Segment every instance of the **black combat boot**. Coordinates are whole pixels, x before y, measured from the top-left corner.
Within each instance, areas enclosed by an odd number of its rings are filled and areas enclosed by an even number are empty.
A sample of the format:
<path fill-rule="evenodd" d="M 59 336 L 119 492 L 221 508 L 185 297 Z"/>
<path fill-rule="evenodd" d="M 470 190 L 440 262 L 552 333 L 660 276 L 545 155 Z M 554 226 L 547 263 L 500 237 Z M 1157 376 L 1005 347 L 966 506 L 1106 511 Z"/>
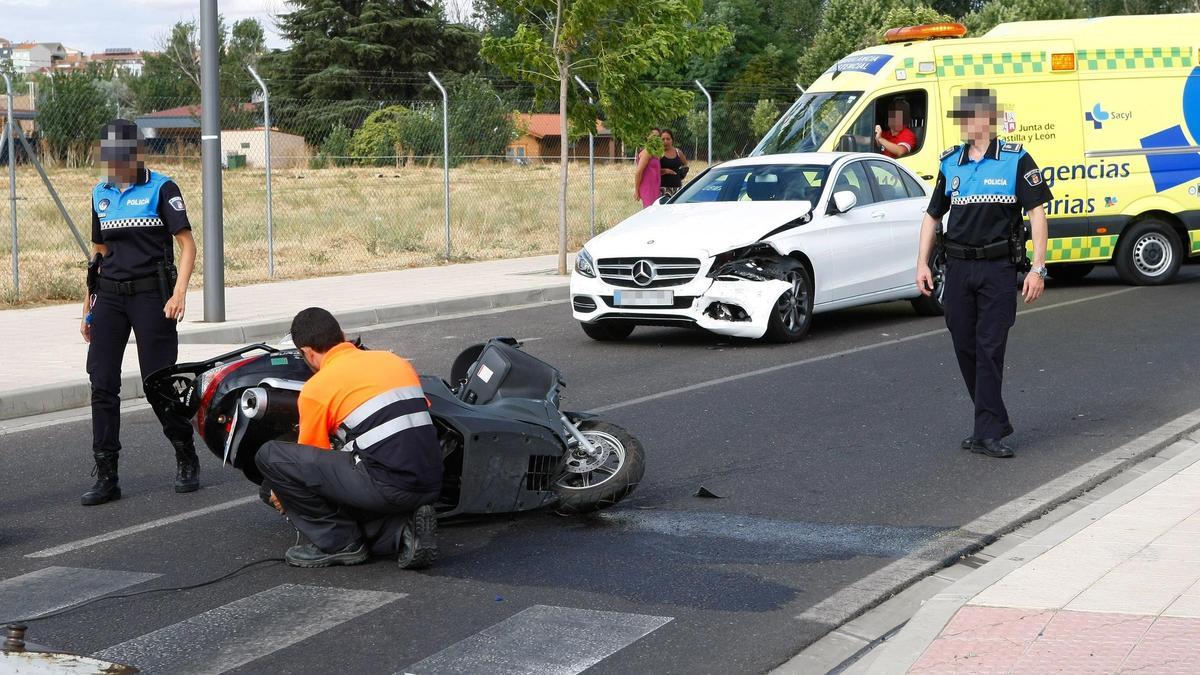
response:
<path fill-rule="evenodd" d="M 97 480 L 93 487 L 81 496 L 81 504 L 85 506 L 98 505 L 117 500 L 121 498 L 121 491 L 118 482 L 118 453 L 114 452 L 94 452 L 95 464 L 92 474 L 96 476 Z"/>
<path fill-rule="evenodd" d="M 196 451 L 192 439 L 184 441 L 173 441 L 172 444 L 175 450 L 177 470 L 174 486 L 175 493 L 187 493 L 196 491 L 199 487 L 198 475 L 199 471 L 199 463 Z"/>

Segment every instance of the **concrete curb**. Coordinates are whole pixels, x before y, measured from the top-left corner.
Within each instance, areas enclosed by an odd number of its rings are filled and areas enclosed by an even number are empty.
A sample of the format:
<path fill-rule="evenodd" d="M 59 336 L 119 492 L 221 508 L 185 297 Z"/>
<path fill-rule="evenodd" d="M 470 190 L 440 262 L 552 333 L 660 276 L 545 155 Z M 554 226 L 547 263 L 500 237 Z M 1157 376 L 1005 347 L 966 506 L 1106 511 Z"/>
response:
<path fill-rule="evenodd" d="M 1066 517 L 962 578 L 925 602 L 898 634 L 878 647 L 878 654 L 872 656 L 872 663 L 865 673 L 884 675 L 907 672 L 960 608 L 984 590 L 1040 555 L 1074 535 L 1105 515 L 1136 498 L 1200 459 L 1200 442 L 1184 437 L 1200 428 L 1200 410 L 1184 417 L 1189 428 L 1172 435 L 1168 440 L 1155 437 L 1153 447 L 1156 452 L 1181 445 L 1177 454 L 1128 483 Z"/>
<path fill-rule="evenodd" d="M 446 317 L 480 311 L 562 301 L 569 297 L 569 285 L 565 277 L 561 285 L 541 288 L 456 298 L 426 303 L 402 304 L 333 312 L 347 331 L 359 331 L 383 324 Z M 90 405 L 90 386 L 86 377 L 73 380 L 0 392 L 0 421 L 79 408 Z M 273 319 L 207 326 L 196 326 L 180 333 L 180 344 L 244 344 L 278 339 L 288 332 L 291 319 Z M 123 375 L 121 399 L 126 400 L 144 397 L 141 380 L 136 373 Z"/>
<path fill-rule="evenodd" d="M 956 610 L 979 591 L 962 597 L 952 563 L 972 554 L 983 555 L 996 550 L 995 557 L 1023 555 L 1015 552 L 1017 536 L 1005 536 L 1058 508 L 1071 508 L 1069 503 L 1106 482 L 1200 430 L 1200 409 L 1182 416 L 1115 449 L 965 525 L 940 541 L 933 541 L 904 559 L 898 560 L 876 573 L 882 578 L 873 584 L 869 578 L 860 582 L 870 586 L 876 601 L 853 613 L 825 620 L 836 628 L 772 672 L 777 675 L 796 673 L 842 671 L 853 659 L 870 660 L 874 667 L 892 666 L 900 655 L 881 651 L 897 643 L 904 634 L 888 637 L 906 620 L 915 621 L 913 612 L 932 612 L 934 607 L 957 601 L 935 630 L 939 632 Z M 896 568 L 908 580 L 898 583 L 887 580 L 889 568 Z M 937 633 L 935 632 L 912 657 L 911 665 Z M 1044 531 L 1056 532 L 1059 522 Z M 863 668 L 850 666 L 852 672 L 863 672 Z M 842 630 L 857 625 L 859 631 Z M 1029 557 L 1038 555 L 1022 548 Z"/>

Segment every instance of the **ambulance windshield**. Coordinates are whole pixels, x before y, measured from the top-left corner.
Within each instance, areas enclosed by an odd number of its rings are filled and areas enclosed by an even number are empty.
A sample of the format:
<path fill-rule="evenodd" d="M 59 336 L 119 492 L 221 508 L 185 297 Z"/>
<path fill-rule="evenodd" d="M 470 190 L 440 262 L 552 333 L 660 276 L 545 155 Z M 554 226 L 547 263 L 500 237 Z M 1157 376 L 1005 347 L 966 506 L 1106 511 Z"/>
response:
<path fill-rule="evenodd" d="M 860 97 L 863 92 L 821 92 L 804 94 L 782 117 L 759 143 L 751 155 L 809 152 L 817 151 Z"/>

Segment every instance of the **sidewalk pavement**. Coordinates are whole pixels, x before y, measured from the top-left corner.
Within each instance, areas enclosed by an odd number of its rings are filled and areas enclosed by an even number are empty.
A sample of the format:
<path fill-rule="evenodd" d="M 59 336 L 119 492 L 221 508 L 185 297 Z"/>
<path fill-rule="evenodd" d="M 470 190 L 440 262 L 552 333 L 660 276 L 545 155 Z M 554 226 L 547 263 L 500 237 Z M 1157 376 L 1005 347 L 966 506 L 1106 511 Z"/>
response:
<path fill-rule="evenodd" d="M 1175 456 L 976 570 L 925 603 L 901 631 L 850 668 L 848 672 L 887 673 L 1039 673 L 1062 672 L 1113 673 L 1133 672 L 1200 673 L 1200 443 L 1196 434 L 1163 454 Z"/>
<path fill-rule="evenodd" d="M 389 323 L 566 299 L 570 280 L 556 274 L 556 255 L 269 283 L 225 289 L 226 322 L 204 323 L 203 293 L 199 290 L 188 292 L 186 320 L 180 324 L 180 361 L 200 360 L 248 343 L 275 340 L 286 334 L 294 313 L 308 306 L 323 306 L 334 313 L 348 331 Z M 0 360 L 0 420 L 88 406 L 90 396 L 85 367 L 87 348 L 78 331 L 81 302 L 57 306 L 0 311 L 0 343 L 8 346 L 7 358 Z M 131 340 L 123 365 L 122 399 L 142 396 L 135 349 Z"/>

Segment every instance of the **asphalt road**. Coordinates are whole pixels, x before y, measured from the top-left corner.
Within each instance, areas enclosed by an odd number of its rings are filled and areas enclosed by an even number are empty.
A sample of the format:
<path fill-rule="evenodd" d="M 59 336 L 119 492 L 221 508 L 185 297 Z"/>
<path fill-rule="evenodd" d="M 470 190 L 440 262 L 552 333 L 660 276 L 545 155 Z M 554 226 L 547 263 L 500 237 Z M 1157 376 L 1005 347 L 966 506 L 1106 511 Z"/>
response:
<path fill-rule="evenodd" d="M 442 528 L 440 563 L 425 573 L 403 572 L 383 559 L 354 569 L 296 570 L 274 563 L 203 588 L 105 601 L 31 625 L 31 641 L 74 652 L 134 655 L 166 671 L 397 673 L 449 649 L 414 670 L 492 672 L 521 658 L 566 665 L 558 672 L 655 673 L 765 672 L 823 635 L 832 627 L 803 613 L 822 601 L 934 539 L 1200 405 L 1195 346 L 1200 329 L 1200 267 L 1192 266 L 1169 288 L 1127 288 L 1103 267 L 1079 285 L 1052 285 L 1046 297 L 1017 320 L 1009 345 L 1006 391 L 1018 457 L 1007 461 L 988 459 L 956 448 L 970 429 L 971 411 L 941 319 L 918 318 L 904 302 L 817 316 L 810 338 L 796 345 L 765 345 L 673 329 L 641 328 L 624 344 L 592 343 L 570 319 L 566 304 L 383 329 L 362 334 L 369 346 L 393 349 L 428 373 L 446 373 L 458 349 L 492 335 L 526 338 L 526 350 L 559 367 L 568 379 L 566 408 L 595 411 L 630 430 L 648 448 L 646 479 L 630 498 L 597 518 L 565 518 L 543 513 L 497 517 Z M 124 592 L 202 582 L 256 559 L 280 556 L 291 542 L 290 527 L 258 502 L 245 503 L 62 553 L 30 558 L 31 553 L 255 494 L 239 474 L 204 457 L 201 492 L 175 496 L 170 487 L 172 460 L 149 411 L 126 416 L 121 473 L 124 500 L 89 510 L 77 505 L 88 484 L 90 424 L 81 420 L 0 437 L 0 620 L 55 605 L 34 583 L 75 567 L 71 605 L 106 578 Z M 320 594 L 328 588 L 366 591 L 341 605 Z M 161 574 L 138 583 L 113 571 Z M 702 484 L 721 499 L 695 498 Z"/>

